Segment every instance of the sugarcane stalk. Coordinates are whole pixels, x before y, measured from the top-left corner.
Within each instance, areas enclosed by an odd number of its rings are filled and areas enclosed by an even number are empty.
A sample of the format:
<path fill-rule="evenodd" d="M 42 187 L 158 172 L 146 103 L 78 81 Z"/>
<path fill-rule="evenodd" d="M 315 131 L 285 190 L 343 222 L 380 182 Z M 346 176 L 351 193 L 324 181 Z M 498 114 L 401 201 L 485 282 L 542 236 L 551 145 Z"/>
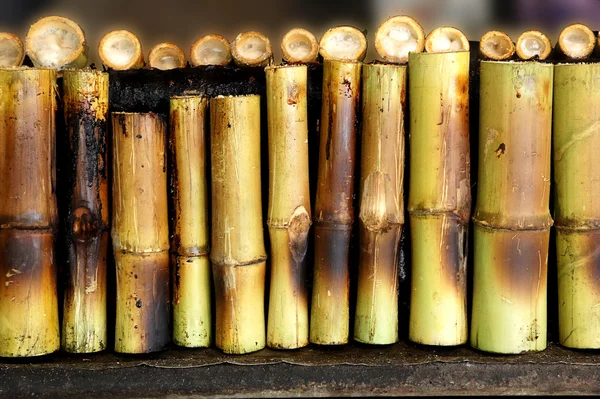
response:
<path fill-rule="evenodd" d="M 211 268 L 209 258 L 209 233 L 207 171 L 207 156 L 205 125 L 207 106 L 207 98 L 203 96 L 187 96 L 185 97 L 172 97 L 170 101 L 170 137 L 169 144 L 171 155 L 171 184 L 173 207 L 173 236 L 171 246 L 173 289 L 173 340 L 177 345 L 189 347 L 206 347 L 212 344 L 211 288 Z"/>
<path fill-rule="evenodd" d="M 169 249 L 166 165 L 165 124 L 160 116 L 150 113 L 112 113 L 113 145 L 113 175 L 112 190 L 113 200 L 111 233 L 117 274 L 115 351 L 121 353 L 146 353 L 163 349 L 170 339 Z"/>
<path fill-rule="evenodd" d="M 404 177 L 404 120 L 407 67 L 403 66 L 380 64 L 371 64 L 363 66 L 362 77 L 362 133 L 360 210 L 359 214 L 360 226 L 360 250 L 357 303 L 354 330 L 354 339 L 360 342 L 372 344 L 390 344 L 398 341 L 398 267 L 399 245 L 404 217 L 403 181 Z"/>
<path fill-rule="evenodd" d="M 68 152 L 72 168 L 68 170 L 66 179 L 69 183 L 69 203 L 67 218 L 68 273 L 64 291 L 64 311 L 62 329 L 62 347 L 66 352 L 87 353 L 101 351 L 106 348 L 107 330 L 106 305 L 106 287 L 108 230 L 107 135 L 108 93 L 108 74 L 96 71 L 68 70 L 63 74 L 63 98 L 65 122 L 69 145 Z"/>
<path fill-rule="evenodd" d="M 600 178 L 600 167 L 596 161 L 600 140 L 600 63 L 587 64 L 559 64 L 554 67 L 553 106 L 553 148 L 555 199 L 554 213 L 555 221 L 558 279 L 559 341 L 562 345 L 572 348 L 600 348 L 600 288 L 597 277 L 600 266 L 599 246 L 600 232 L 600 187 L 597 183 Z"/>
<path fill-rule="evenodd" d="M 217 97 L 210 101 L 211 144 L 212 218 L 211 240 L 212 244 L 211 258 L 215 290 L 216 314 L 215 345 L 226 353 L 241 354 L 264 349 L 266 336 L 265 329 L 264 302 L 266 259 L 263 235 L 260 170 L 260 97 L 256 95 L 245 96 Z"/>
<path fill-rule="evenodd" d="M 267 345 L 272 348 L 285 349 L 294 349 L 308 345 L 308 288 L 306 283 L 308 235 L 311 223 L 308 163 L 307 75 L 307 65 L 266 67 L 268 125 L 269 175 L 269 199 L 267 223 L 271 242 L 271 277 L 267 335 Z"/>
<path fill-rule="evenodd" d="M 449 346 L 463 344 L 467 339 L 467 294 L 466 279 L 468 228 L 471 207 L 469 129 L 469 51 L 409 54 L 410 148 L 409 206 L 412 252 L 412 267 L 409 330 L 409 339 L 414 342 L 430 345 Z"/>
<path fill-rule="evenodd" d="M 483 351 L 508 354 L 546 349 L 547 323 L 547 268 L 549 233 L 552 221 L 549 211 L 553 65 L 534 62 L 506 62 L 482 61 L 481 65 L 478 193 L 474 218 L 474 268 L 473 303 L 470 341 L 472 346 Z"/>
<path fill-rule="evenodd" d="M 323 66 L 322 106 L 317 190 L 314 216 L 315 246 L 315 254 L 310 326 L 310 343 L 327 345 L 338 345 L 347 343 L 349 336 L 349 247 L 354 215 L 353 203 L 356 138 L 356 118 L 359 111 L 361 62 L 325 59 Z"/>
<path fill-rule="evenodd" d="M 16 68 L 12 69 L 0 69 L 0 281 L 0 357 L 25 357 L 49 354 L 59 349 L 60 339 L 54 246 L 55 233 L 58 225 L 55 191 L 55 120 L 56 100 L 55 96 L 56 72 L 52 70 Z"/>

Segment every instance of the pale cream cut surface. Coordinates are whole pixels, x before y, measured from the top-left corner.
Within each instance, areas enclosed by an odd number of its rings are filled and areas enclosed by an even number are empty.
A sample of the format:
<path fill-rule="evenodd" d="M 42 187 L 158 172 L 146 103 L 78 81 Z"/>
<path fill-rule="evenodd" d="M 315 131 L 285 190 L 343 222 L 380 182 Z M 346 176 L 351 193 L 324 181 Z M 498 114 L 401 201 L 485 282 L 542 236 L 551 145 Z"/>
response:
<path fill-rule="evenodd" d="M 596 45 L 596 38 L 592 30 L 586 26 L 581 24 L 574 24 L 565 28 L 561 33 L 558 40 L 559 46 L 562 52 L 569 57 L 575 59 L 580 59 L 585 58 L 591 55 Z"/>
<path fill-rule="evenodd" d="M 515 47 L 511 38 L 506 33 L 499 31 L 488 31 L 480 40 L 480 52 L 486 57 L 493 60 L 504 60 L 513 56 L 515 52 Z"/>
<path fill-rule="evenodd" d="M 191 56 L 191 61 L 194 66 L 205 65 L 226 65 L 230 63 L 231 59 L 231 51 L 229 43 L 224 37 L 217 35 L 207 35 L 195 42 L 192 46 L 190 54 Z"/>
<path fill-rule="evenodd" d="M 312 62 L 316 60 L 318 53 L 318 43 L 314 35 L 305 29 L 296 28 L 289 31 L 282 40 L 282 51 L 284 59 L 289 62 Z"/>
<path fill-rule="evenodd" d="M 150 67 L 162 70 L 167 70 L 185 67 L 185 55 L 179 47 L 171 43 L 160 43 L 151 49 L 148 58 L 148 63 Z"/>
<path fill-rule="evenodd" d="M 103 62 L 108 66 L 115 69 L 128 69 L 136 66 L 141 53 L 141 45 L 138 38 L 131 32 L 123 30 L 108 32 L 102 39 L 99 45 L 99 55 Z"/>
<path fill-rule="evenodd" d="M 250 65 L 260 64 L 267 60 L 272 55 L 270 42 L 268 38 L 260 33 L 259 32 L 248 32 L 240 33 L 236 38 L 232 48 L 232 54 L 235 59 L 243 63 Z"/>
<path fill-rule="evenodd" d="M 22 43 L 18 37 L 10 33 L 0 33 L 0 67 L 6 67 L 21 66 L 24 56 L 24 48 Z"/>
<path fill-rule="evenodd" d="M 407 16 L 397 16 L 389 19 L 380 25 L 375 35 L 375 46 L 376 50 L 381 57 L 388 61 L 402 63 L 408 62 L 408 55 L 410 52 L 419 53 L 424 50 L 424 32 L 420 24 L 412 18 Z"/>
<path fill-rule="evenodd" d="M 550 40 L 542 33 L 538 31 L 526 31 L 518 38 L 516 48 L 517 55 L 522 59 L 527 60 L 532 58 L 538 56 L 540 60 L 546 59 L 550 55 L 552 47 Z"/>
<path fill-rule="evenodd" d="M 26 51 L 34 63 L 40 66 L 50 68 L 59 68 L 75 61 L 82 53 L 84 48 L 85 40 L 83 32 L 79 26 L 74 22 L 63 17 L 50 16 L 41 19 L 31 26 L 26 39 Z"/>
<path fill-rule="evenodd" d="M 470 46 L 467 37 L 459 30 L 452 27 L 441 27 L 430 32 L 425 41 L 425 50 L 430 53 L 452 52 L 463 51 L 469 51 Z"/>
<path fill-rule="evenodd" d="M 340 26 L 328 30 L 322 38 L 320 42 L 320 53 L 324 59 L 355 60 L 362 60 L 366 53 L 367 44 L 364 34 L 356 28 L 348 26 Z"/>

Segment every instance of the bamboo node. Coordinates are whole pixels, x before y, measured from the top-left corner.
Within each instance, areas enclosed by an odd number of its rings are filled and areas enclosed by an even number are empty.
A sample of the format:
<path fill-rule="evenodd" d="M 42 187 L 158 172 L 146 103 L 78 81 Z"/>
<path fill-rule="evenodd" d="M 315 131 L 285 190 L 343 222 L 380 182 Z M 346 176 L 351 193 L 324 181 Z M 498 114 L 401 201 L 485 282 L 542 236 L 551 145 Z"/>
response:
<path fill-rule="evenodd" d="M 310 216 L 305 207 L 301 205 L 295 209 L 288 224 L 289 244 L 290 251 L 293 257 L 295 262 L 299 263 L 303 261 L 306 255 L 308 245 L 308 241 L 307 239 L 311 224 Z"/>
<path fill-rule="evenodd" d="M 390 183 L 389 177 L 386 173 L 379 171 L 372 171 L 364 181 L 363 192 L 361 200 L 360 211 L 359 217 L 363 224 L 369 231 L 376 232 L 386 232 L 389 228 L 391 224 L 401 223 L 400 214 L 400 210 L 394 198 L 394 193 Z"/>
<path fill-rule="evenodd" d="M 84 242 L 99 235 L 100 231 L 98 220 L 89 208 L 81 206 L 75 209 L 73 213 L 73 217 L 72 232 L 73 236 L 76 240 Z"/>

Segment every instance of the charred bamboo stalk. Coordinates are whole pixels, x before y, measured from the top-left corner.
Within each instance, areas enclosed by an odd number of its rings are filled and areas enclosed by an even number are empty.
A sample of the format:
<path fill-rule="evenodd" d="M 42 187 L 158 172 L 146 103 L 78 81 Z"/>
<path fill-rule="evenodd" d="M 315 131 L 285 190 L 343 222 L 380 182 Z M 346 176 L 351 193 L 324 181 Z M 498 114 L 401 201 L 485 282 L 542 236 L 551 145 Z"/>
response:
<path fill-rule="evenodd" d="M 105 34 L 100 41 L 98 47 L 98 54 L 105 66 L 115 70 L 125 70 L 141 68 L 144 66 L 144 61 L 141 43 L 137 36 L 131 32 L 126 30 L 114 30 Z"/>
<path fill-rule="evenodd" d="M 239 33 L 231 46 L 232 57 L 235 64 L 239 66 L 266 66 L 272 59 L 272 51 L 270 41 L 266 36 L 259 32 L 251 31 Z"/>
<path fill-rule="evenodd" d="M 548 37 L 539 31 L 534 30 L 530 30 L 522 33 L 519 37 L 516 44 L 516 53 L 521 60 L 528 60 L 536 58 L 540 60 L 543 60 L 549 57 L 552 51 L 552 44 Z"/>
<path fill-rule="evenodd" d="M 542 350 L 546 348 L 547 267 L 549 234 L 552 221 L 549 211 L 553 65 L 534 62 L 507 62 L 483 61 L 481 65 L 478 194 L 474 218 L 474 290 L 470 341 L 472 346 L 483 351 L 507 354 Z"/>
<path fill-rule="evenodd" d="M 108 93 L 108 74 L 96 71 L 68 70 L 63 75 L 63 97 L 65 121 L 68 137 L 70 162 L 74 167 L 69 170 L 70 198 L 67 219 L 68 277 L 66 281 L 64 293 L 64 312 L 62 330 L 62 347 L 66 352 L 85 353 L 101 351 L 106 348 L 107 330 L 106 307 L 106 289 L 108 226 L 107 139 Z"/>
<path fill-rule="evenodd" d="M 422 27 L 416 20 L 408 16 L 401 15 L 390 18 L 380 25 L 375 35 L 375 41 L 374 45 L 377 52 L 382 58 L 389 62 L 398 63 L 408 63 L 408 55 L 410 52 L 419 53 L 424 50 L 425 42 L 425 35 Z"/>
<path fill-rule="evenodd" d="M 600 287 L 597 277 L 600 269 L 600 249 L 598 245 L 600 238 L 600 187 L 597 183 L 600 178 L 600 166 L 597 162 L 597 150 L 600 146 L 600 63 L 587 64 L 556 64 L 554 73 L 553 156 L 554 163 L 556 247 L 557 253 L 559 320 L 559 342 L 568 347 L 598 349 L 600 345 Z"/>
<path fill-rule="evenodd" d="M 356 118 L 359 110 L 361 62 L 325 59 L 323 69 L 322 104 L 318 178 L 314 217 L 315 245 L 314 276 L 311 306 L 310 335 L 310 342 L 325 345 L 338 345 L 347 343 L 349 336 L 349 247 L 354 215 L 353 203 L 356 137 Z"/>
<path fill-rule="evenodd" d="M 284 36 L 281 43 L 281 48 L 284 61 L 291 64 L 294 63 L 306 63 L 315 62 L 318 56 L 319 44 L 315 36 L 308 30 L 300 28 L 294 28 L 287 32 Z"/>
<path fill-rule="evenodd" d="M 590 28 L 582 24 L 573 24 L 564 28 L 561 32 L 558 39 L 558 45 L 559 51 L 569 59 L 578 60 L 582 60 L 591 56 L 596 46 L 596 36 Z"/>
<path fill-rule="evenodd" d="M 56 100 L 55 96 L 56 72 L 51 69 L 0 69 L 0 165 L 0 316 L 0 357 L 26 357 L 48 354 L 59 349 L 60 341 L 54 249 L 55 232 L 57 227 L 57 214 L 55 192 L 55 118 Z"/>
<path fill-rule="evenodd" d="M 263 235 L 260 170 L 260 98 L 257 94 L 248 96 L 218 97 L 210 101 L 211 144 L 212 222 L 211 239 L 212 243 L 211 258 L 215 289 L 216 315 L 216 346 L 227 353 L 241 354 L 264 349 L 266 336 L 265 329 L 264 302 L 266 259 Z"/>
<path fill-rule="evenodd" d="M 83 31 L 78 24 L 71 20 L 63 17 L 53 16 L 49 16 L 40 19 L 32 25 L 26 37 L 25 46 L 26 51 L 35 66 L 45 68 L 59 69 L 74 68 L 84 68 L 87 64 L 87 53 L 88 49 Z"/>
<path fill-rule="evenodd" d="M 185 67 L 186 61 L 184 52 L 176 45 L 172 43 L 165 42 L 158 44 L 151 49 L 148 56 L 148 63 L 151 69 L 152 68 L 163 70 L 168 70 Z"/>
<path fill-rule="evenodd" d="M 354 331 L 354 339 L 360 342 L 372 344 L 392 344 L 398 340 L 398 265 L 399 245 L 404 217 L 403 183 L 404 177 L 404 114 L 407 67 L 403 66 L 380 64 L 371 64 L 363 67 L 361 182 L 360 203 L 360 251 L 357 304 Z"/>
<path fill-rule="evenodd" d="M 193 66 L 208 65 L 228 65 L 232 59 L 230 43 L 221 35 L 211 34 L 198 39 L 191 47 L 190 52 L 190 59 Z"/>
<path fill-rule="evenodd" d="M 454 29 L 438 29 L 427 37 L 426 48 L 439 49 L 440 53 L 411 53 L 409 57 L 410 135 L 410 180 L 408 205 L 410 217 L 412 256 L 411 300 L 409 323 L 409 340 L 426 345 L 452 346 L 465 343 L 468 336 L 466 270 L 467 262 L 468 228 L 471 209 L 469 132 L 469 69 L 470 55 L 467 46 Z M 440 40 L 442 44 L 427 44 L 433 40 Z M 461 44 L 460 51 L 449 51 Z"/>
<path fill-rule="evenodd" d="M 209 254 L 207 164 L 207 156 L 205 126 L 207 100 L 206 96 L 188 96 L 186 97 L 172 97 L 170 101 L 170 122 L 171 182 L 174 214 L 171 252 L 173 279 L 173 340 L 177 345 L 189 347 L 208 347 L 212 342 L 211 289 L 211 270 Z"/>
<path fill-rule="evenodd" d="M 0 68 L 13 67 L 21 66 L 23 62 L 25 54 L 24 46 L 18 36 L 8 32 L 0 32 Z"/>
<path fill-rule="evenodd" d="M 311 223 L 308 165 L 307 75 L 307 65 L 266 67 L 267 93 L 269 161 L 269 201 L 267 221 L 271 243 L 271 277 L 267 335 L 267 345 L 272 348 L 285 349 L 294 349 L 308 345 L 308 290 L 306 279 L 308 235 Z"/>
<path fill-rule="evenodd" d="M 489 31 L 482 36 L 480 40 L 480 54 L 485 58 L 492 60 L 498 60 L 496 61 L 506 60 L 512 57 L 515 52 L 515 46 L 511 38 L 504 32 L 492 30 L 494 31 Z"/>
<path fill-rule="evenodd" d="M 150 113 L 112 113 L 113 145 L 113 191 L 112 238 L 117 274 L 115 351 L 121 353 L 146 353 L 163 349 L 170 339 L 169 251 L 166 164 L 165 129 L 164 121 L 158 115 Z"/>

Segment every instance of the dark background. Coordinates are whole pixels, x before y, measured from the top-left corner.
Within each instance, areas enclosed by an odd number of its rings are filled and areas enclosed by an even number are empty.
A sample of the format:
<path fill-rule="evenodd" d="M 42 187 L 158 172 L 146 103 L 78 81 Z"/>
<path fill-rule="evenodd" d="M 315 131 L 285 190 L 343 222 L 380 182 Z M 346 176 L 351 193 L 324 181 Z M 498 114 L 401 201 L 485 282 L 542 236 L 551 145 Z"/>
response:
<path fill-rule="evenodd" d="M 187 53 L 192 42 L 205 34 L 220 33 L 232 41 L 236 34 L 245 30 L 260 30 L 271 38 L 276 59 L 280 58 L 279 42 L 284 33 L 292 27 L 304 27 L 310 29 L 319 37 L 329 28 L 339 24 L 351 24 L 362 30 L 368 29 L 367 38 L 371 42 L 378 25 L 390 16 L 401 14 L 411 15 L 419 20 L 426 33 L 441 25 L 452 25 L 464 31 L 471 40 L 477 40 L 489 29 L 505 29 L 515 40 L 523 30 L 540 29 L 554 42 L 563 26 L 576 22 L 588 24 L 592 30 L 600 29 L 600 0 L 350 0 L 260 0 L 226 0 L 222 1 L 188 0 L 0 0 L 0 31 L 10 31 L 24 38 L 30 25 L 42 16 L 55 14 L 71 18 L 80 24 L 86 33 L 90 49 L 90 59 L 98 63 L 96 47 L 102 35 L 112 29 L 123 28 L 131 30 L 140 36 L 146 54 L 152 46 L 163 41 L 171 41 L 180 46 Z M 367 60 L 375 57 L 371 46 Z"/>

